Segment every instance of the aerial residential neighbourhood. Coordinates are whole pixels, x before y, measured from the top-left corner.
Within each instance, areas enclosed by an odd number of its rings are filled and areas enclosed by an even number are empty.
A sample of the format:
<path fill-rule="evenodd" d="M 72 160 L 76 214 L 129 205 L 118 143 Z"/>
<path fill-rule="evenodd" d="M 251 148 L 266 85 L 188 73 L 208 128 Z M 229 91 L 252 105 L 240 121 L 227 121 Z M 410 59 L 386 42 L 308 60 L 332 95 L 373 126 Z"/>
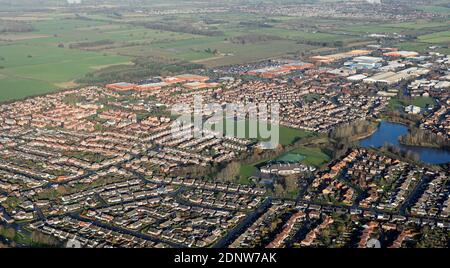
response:
<path fill-rule="evenodd" d="M 32 0 L 0 1 L 0 248 L 60 247 L 107 248 L 251 248 L 256 249 L 291 248 L 434 248 L 449 248 L 450 238 L 450 4 L 446 1 L 433 0 L 265 1 L 126 1 L 104 0 L 62 1 L 42 0 L 39 8 L 30 7 Z M 221 114 L 231 104 L 237 109 Z"/>

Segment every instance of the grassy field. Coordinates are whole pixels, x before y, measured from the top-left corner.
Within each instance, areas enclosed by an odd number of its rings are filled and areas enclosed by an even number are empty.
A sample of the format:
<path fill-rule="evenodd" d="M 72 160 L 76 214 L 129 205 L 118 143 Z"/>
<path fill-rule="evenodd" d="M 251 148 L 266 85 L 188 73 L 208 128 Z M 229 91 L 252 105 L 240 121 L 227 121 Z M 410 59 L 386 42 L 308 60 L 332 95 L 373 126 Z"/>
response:
<path fill-rule="evenodd" d="M 450 9 L 449 7 L 439 6 L 425 6 L 421 8 L 421 9 L 427 12 L 441 13 L 444 14 L 450 14 Z"/>
<path fill-rule="evenodd" d="M 0 79 L 0 101 L 7 101 L 44 93 L 63 87 L 62 84 L 69 82 L 93 70 L 97 67 L 127 62 L 131 59 L 127 57 L 115 55 L 104 55 L 100 53 L 79 51 L 55 47 L 43 46 L 22 45 L 6 45 L 0 46 L 0 72 L 2 79 Z"/>
<path fill-rule="evenodd" d="M 412 42 L 404 42 L 399 44 L 398 47 L 399 48 L 403 50 L 413 51 L 422 52 L 426 51 L 429 48 L 430 44 L 418 42 L 414 42 L 414 41 Z"/>
<path fill-rule="evenodd" d="M 440 32 L 424 35 L 419 36 L 418 39 L 419 40 L 422 42 L 431 43 L 433 44 L 450 43 L 450 31 L 443 31 L 441 32 Z"/>
<path fill-rule="evenodd" d="M 169 43 L 187 39 L 195 39 L 199 36 L 189 34 L 160 31 L 107 22 L 91 21 L 76 19 L 58 18 L 54 20 L 42 20 L 32 23 L 36 30 L 32 33 L 23 33 L 9 34 L 0 38 L 0 102 L 13 100 L 46 93 L 69 86 L 74 86 L 72 81 L 83 76 L 88 73 L 108 66 L 120 64 L 129 64 L 131 60 L 140 55 L 120 55 L 121 53 L 101 47 L 88 47 L 89 51 L 69 48 L 73 45 L 106 40 L 114 46 L 124 47 L 130 50 L 129 46 L 136 44 L 150 44 L 156 42 L 165 42 Z"/>
<path fill-rule="evenodd" d="M 0 102 L 5 101 L 14 100 L 30 96 L 43 94 L 48 93 L 54 91 L 54 86 L 49 83 L 42 81 L 30 79 L 16 78 L 12 77 L 4 78 L 0 77 Z"/>
<path fill-rule="evenodd" d="M 449 20 L 440 20 L 432 21 L 420 20 L 408 22 L 393 24 L 383 24 L 361 25 L 346 27 L 345 30 L 352 32 L 375 33 L 399 33 L 404 31 L 419 30 L 431 30 L 440 29 L 444 28 L 448 26 Z"/>
<path fill-rule="evenodd" d="M 384 24 L 365 26 L 356 26 L 346 27 L 345 30 L 352 33 L 369 34 L 375 33 L 382 34 L 391 34 L 395 33 L 400 34 L 404 34 L 417 36 L 416 39 L 398 43 L 396 46 L 404 50 L 411 50 L 419 52 L 424 52 L 428 50 L 431 45 L 444 45 L 444 47 L 436 49 L 436 51 L 444 54 L 450 53 L 450 49 L 445 47 L 450 43 L 450 31 L 448 31 L 448 26 L 450 23 L 449 19 L 441 19 L 439 20 L 422 20 L 393 24 Z M 441 6 L 436 8 L 442 8 Z"/>
<path fill-rule="evenodd" d="M 316 167 L 320 167 L 327 163 L 331 160 L 330 156 L 324 153 L 320 148 L 316 147 L 301 147 L 282 155 L 274 160 L 279 161 L 287 162 L 285 161 L 294 162 L 300 162 L 304 164 Z M 248 184 L 249 182 L 248 178 L 250 177 L 258 171 L 258 166 L 259 166 L 273 159 L 264 159 L 254 163 L 249 164 L 245 164 L 241 166 L 239 175 L 239 183 L 244 184 Z"/>
<path fill-rule="evenodd" d="M 450 54 L 450 47 L 446 47 L 446 45 L 444 44 L 439 44 L 441 43 L 436 44 L 423 42 L 413 41 L 408 41 L 406 42 L 402 42 L 395 46 L 399 48 L 399 49 L 404 50 L 417 51 L 415 52 L 423 53 L 427 51 L 429 51 L 431 46 L 438 45 L 438 48 L 434 49 L 435 52 L 438 52 L 444 54 Z M 443 47 L 439 47 L 440 45 L 444 45 Z"/>
<path fill-rule="evenodd" d="M 299 161 L 303 163 L 312 166 L 319 167 L 326 163 L 330 161 L 330 156 L 329 156 L 323 152 L 320 148 L 316 147 L 303 147 L 299 148 L 288 153 L 290 154 L 296 154 L 301 155 L 305 158 Z"/>
<path fill-rule="evenodd" d="M 416 97 L 409 100 L 403 99 L 405 100 L 401 100 L 397 98 L 392 98 L 389 103 L 389 107 L 395 109 L 402 109 L 407 106 L 410 105 L 419 106 L 417 107 L 425 108 L 428 106 L 432 106 L 436 105 L 436 101 L 434 98 L 430 97 Z"/>
<path fill-rule="evenodd" d="M 298 129 L 291 128 L 283 126 L 279 126 L 279 134 L 280 144 L 284 146 L 289 145 L 300 139 L 314 136 L 314 133 Z M 242 126 L 242 122 L 237 124 L 236 121 L 230 120 L 226 120 L 225 123 L 222 121 L 218 123 L 212 125 L 212 129 L 216 129 L 216 128 L 220 123 L 223 127 L 223 132 L 229 135 L 233 136 L 237 136 L 237 129 Z M 257 135 L 256 140 L 261 141 L 270 141 L 270 139 L 264 139 L 261 134 L 261 129 L 271 132 L 272 128 L 262 121 L 255 131 L 257 131 Z M 251 139 L 255 139 L 255 137 L 249 135 L 251 134 L 250 128 L 253 126 L 248 119 L 244 121 L 243 124 L 245 124 L 245 138 Z M 234 133 L 227 132 L 227 126 L 231 126 L 229 125 L 234 125 Z M 253 123 L 257 126 L 258 124 Z"/>
<path fill-rule="evenodd" d="M 297 163 L 305 159 L 306 158 L 305 156 L 301 154 L 295 153 L 290 152 L 290 153 L 285 154 L 276 159 L 276 161 L 284 162 L 289 163 Z"/>
<path fill-rule="evenodd" d="M 287 145 L 291 144 L 297 140 L 298 139 L 309 137 L 315 135 L 311 132 L 306 131 L 297 129 L 290 128 L 282 126 L 280 126 L 280 143 L 283 145 Z"/>

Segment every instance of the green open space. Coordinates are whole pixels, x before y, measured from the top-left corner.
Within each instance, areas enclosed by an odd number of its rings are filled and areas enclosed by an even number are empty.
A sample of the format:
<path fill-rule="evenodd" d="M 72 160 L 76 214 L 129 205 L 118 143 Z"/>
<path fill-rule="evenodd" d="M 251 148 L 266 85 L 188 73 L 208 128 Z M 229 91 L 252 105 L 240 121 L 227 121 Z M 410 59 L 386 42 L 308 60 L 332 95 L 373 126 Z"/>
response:
<path fill-rule="evenodd" d="M 450 14 L 450 7 L 441 6 L 435 5 L 431 5 L 427 6 L 423 6 L 421 9 L 427 12 L 439 13 L 444 14 Z"/>
<path fill-rule="evenodd" d="M 422 42 L 435 44 L 446 43 L 450 43 L 450 31 L 440 31 L 442 32 L 438 32 L 430 34 L 422 35 L 418 37 L 418 41 L 419 40 Z"/>
<path fill-rule="evenodd" d="M 0 49 L 0 74 L 2 78 L 0 81 L 0 102 L 18 99 L 29 96 L 41 94 L 50 92 L 59 88 L 61 83 L 69 82 L 91 71 L 97 67 L 114 64 L 123 63 L 131 60 L 127 57 L 115 55 L 106 55 L 94 52 L 88 52 L 48 46 L 16 45 L 2 45 Z"/>
<path fill-rule="evenodd" d="M 302 146 L 298 148 L 288 152 L 274 159 L 264 159 L 254 163 L 248 164 L 243 164 L 240 169 L 239 178 L 238 183 L 247 184 L 251 181 L 247 180 L 254 174 L 258 171 L 258 167 L 272 160 L 283 162 L 289 162 L 293 163 L 296 162 L 300 162 L 304 164 L 316 167 L 320 167 L 330 161 L 331 157 L 324 152 L 321 148 L 317 147 L 308 147 Z"/>
<path fill-rule="evenodd" d="M 389 107 L 395 109 L 401 109 L 409 105 L 412 105 L 417 106 L 422 108 L 426 108 L 428 106 L 432 107 L 436 105 L 436 101 L 434 98 L 430 97 L 416 97 L 414 98 L 407 98 L 403 99 L 395 98 L 391 98 L 390 102 L 389 103 Z"/>
<path fill-rule="evenodd" d="M 306 158 L 304 155 L 290 152 L 290 153 L 285 154 L 277 158 L 276 161 L 288 163 L 297 163 L 305 159 Z"/>
<path fill-rule="evenodd" d="M 288 153 L 287 155 L 300 155 L 304 157 L 299 161 L 307 165 L 316 166 L 314 167 L 319 167 L 326 163 L 330 161 L 330 156 L 325 153 L 321 148 L 317 147 L 301 147 L 299 148 L 294 150 Z"/>
<path fill-rule="evenodd" d="M 245 164 L 241 165 L 240 171 L 239 174 L 239 178 L 238 183 L 243 184 L 249 184 L 250 182 L 249 178 L 258 171 L 257 165 L 258 166 L 270 160 L 271 159 L 265 159 L 255 163 L 249 164 Z"/>
<path fill-rule="evenodd" d="M 275 133 L 276 130 L 269 123 L 262 121 L 258 121 L 246 119 L 246 120 L 237 121 L 230 119 L 226 119 L 226 120 L 211 124 L 210 122 L 205 124 L 214 130 L 220 131 L 230 136 L 243 136 L 243 138 L 251 139 L 255 139 L 262 142 L 270 141 L 272 137 L 266 137 L 270 134 L 279 134 L 279 143 L 284 146 L 290 145 L 299 140 L 303 138 L 313 137 L 315 133 L 299 129 L 296 129 L 280 125 L 279 125 L 278 129 L 278 133 Z M 217 128 L 221 125 L 221 129 Z M 252 135 L 256 132 L 256 136 Z M 239 128 L 240 132 L 237 132 Z"/>

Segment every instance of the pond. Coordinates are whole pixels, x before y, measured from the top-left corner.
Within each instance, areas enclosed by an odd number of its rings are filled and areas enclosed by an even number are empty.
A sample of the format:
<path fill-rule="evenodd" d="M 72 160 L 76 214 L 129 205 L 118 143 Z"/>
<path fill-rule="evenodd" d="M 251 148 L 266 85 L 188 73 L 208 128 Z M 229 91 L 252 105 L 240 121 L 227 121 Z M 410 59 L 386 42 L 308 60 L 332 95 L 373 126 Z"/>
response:
<path fill-rule="evenodd" d="M 404 150 L 408 150 L 416 153 L 420 156 L 420 160 L 425 163 L 430 164 L 442 164 L 450 162 L 450 151 L 445 149 L 431 148 L 412 146 L 406 146 L 399 143 L 399 137 L 407 134 L 409 130 L 408 127 L 401 124 L 393 123 L 385 121 L 382 121 L 379 126 L 376 132 L 369 137 L 364 139 L 360 141 L 360 145 L 367 148 L 370 147 L 374 147 L 378 148 L 381 147 L 387 143 L 398 147 Z"/>

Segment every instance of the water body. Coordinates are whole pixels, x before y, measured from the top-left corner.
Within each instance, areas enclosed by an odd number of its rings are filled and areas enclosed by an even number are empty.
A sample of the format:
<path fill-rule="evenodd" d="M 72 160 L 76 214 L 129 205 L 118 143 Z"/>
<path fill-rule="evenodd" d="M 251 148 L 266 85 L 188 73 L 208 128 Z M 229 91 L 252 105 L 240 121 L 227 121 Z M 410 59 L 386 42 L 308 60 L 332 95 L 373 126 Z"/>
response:
<path fill-rule="evenodd" d="M 398 147 L 404 150 L 408 150 L 416 153 L 420 156 L 420 160 L 425 163 L 432 164 L 442 164 L 450 162 L 450 151 L 443 149 L 431 148 L 412 146 L 406 146 L 399 143 L 399 137 L 407 134 L 409 130 L 408 127 L 400 124 L 382 121 L 379 126 L 377 130 L 374 134 L 367 138 L 360 141 L 360 145 L 367 148 L 370 147 L 374 147 L 378 148 L 381 147 L 387 143 Z"/>

